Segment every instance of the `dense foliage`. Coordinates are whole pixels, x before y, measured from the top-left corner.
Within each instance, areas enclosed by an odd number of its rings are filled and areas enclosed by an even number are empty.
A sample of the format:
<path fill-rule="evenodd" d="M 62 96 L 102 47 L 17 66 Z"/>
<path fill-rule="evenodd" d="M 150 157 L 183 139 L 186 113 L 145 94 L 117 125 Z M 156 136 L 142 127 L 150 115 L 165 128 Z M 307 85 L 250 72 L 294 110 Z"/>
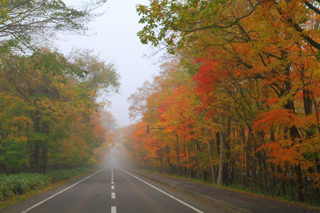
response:
<path fill-rule="evenodd" d="M 54 183 L 58 181 L 71 178 L 76 176 L 80 174 L 90 172 L 89 168 L 78 168 L 76 169 L 69 169 L 52 171 L 45 174 L 34 174 L 26 173 L 10 175 L 3 175 L 5 174 L 0 175 L 0 202 L 7 200 L 15 196 L 22 195 L 33 190 L 41 189 L 47 186 L 51 183 Z"/>
<path fill-rule="evenodd" d="M 175 53 L 176 60 L 163 64 L 161 74 L 154 78 L 154 83 L 147 83 L 128 99 L 133 103 L 140 103 L 139 107 L 131 106 L 131 115 L 140 117 L 139 122 L 126 130 L 125 143 L 132 156 L 138 164 L 170 173 L 208 180 L 222 185 L 239 184 L 257 191 L 263 191 L 272 196 L 290 197 L 298 201 L 319 202 L 320 192 L 320 132 L 319 105 L 320 101 L 319 42 L 319 1 L 282 0 L 278 1 L 243 0 L 219 1 L 189 0 L 185 1 L 167 0 L 150 1 L 150 6 L 139 5 L 137 9 L 144 27 L 138 34 L 142 43 L 150 43 L 155 46 L 164 45 L 170 53 Z M 147 125 L 150 133 L 147 135 Z"/>
<path fill-rule="evenodd" d="M 43 1 L 39 0 L 16 0 L 12 1 L 0 0 L 0 138 L 0 173 L 9 173 L 32 172 L 44 173 L 48 170 L 74 167 L 84 165 L 91 165 L 99 161 L 113 143 L 116 124 L 115 120 L 109 112 L 103 110 L 104 103 L 98 103 L 97 99 L 101 95 L 119 91 L 119 76 L 113 65 L 107 63 L 92 52 L 87 50 L 76 50 L 67 58 L 57 51 L 52 51 L 44 47 L 40 47 L 33 44 L 33 38 L 40 40 L 42 36 L 48 36 L 52 32 L 73 32 L 82 34 L 86 32 L 87 24 L 99 15 L 93 13 L 94 9 L 101 6 L 106 0 L 96 0 L 84 3 L 79 8 L 67 6 L 62 0 Z"/>
<path fill-rule="evenodd" d="M 22 171 L 45 172 L 48 166 L 53 169 L 68 166 L 78 166 L 97 162 L 95 152 L 104 145 L 115 127 L 107 122 L 116 123 L 110 114 L 102 111 L 101 105 L 95 102 L 99 88 L 118 87 L 118 80 L 117 73 L 110 66 L 100 62 L 99 66 L 91 69 L 83 69 L 75 63 L 70 63 L 61 55 L 44 50 L 29 56 L 19 56 L 12 54 L 2 54 L 0 73 L 0 141 L 0 172 L 18 172 Z M 104 79 L 106 86 L 92 83 L 91 76 L 100 74 L 111 77 Z M 112 143 L 112 138 L 109 138 L 108 143 Z"/>

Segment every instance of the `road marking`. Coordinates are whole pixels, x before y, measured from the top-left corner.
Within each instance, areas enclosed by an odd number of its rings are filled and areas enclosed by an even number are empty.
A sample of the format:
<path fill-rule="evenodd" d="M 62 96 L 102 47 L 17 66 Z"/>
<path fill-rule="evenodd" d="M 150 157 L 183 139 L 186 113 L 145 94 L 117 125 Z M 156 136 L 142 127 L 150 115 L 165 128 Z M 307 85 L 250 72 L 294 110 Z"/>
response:
<path fill-rule="evenodd" d="M 114 189 L 114 186 L 112 184 L 111 189 Z"/>
<path fill-rule="evenodd" d="M 133 177 L 134 177 L 142 182 L 159 191 L 173 199 L 190 208 L 199 213 L 203 213 L 202 211 L 181 200 L 173 196 L 158 188 L 145 181 L 134 175 L 128 172 L 121 168 L 118 169 L 120 169 Z"/>
<path fill-rule="evenodd" d="M 117 207 L 113 206 L 111 208 L 111 213 L 116 213 L 117 211 L 116 212 L 116 208 Z"/>
<path fill-rule="evenodd" d="M 111 177 L 113 180 L 113 168 L 112 166 L 112 172 Z"/>
<path fill-rule="evenodd" d="M 21 213 L 25 213 L 30 211 L 31 210 L 44 203 L 60 194 L 75 186 L 91 177 L 105 169 L 102 169 L 96 172 L 97 173 L 92 174 L 89 176 L 74 184 L 59 192 L 55 194 L 40 202 L 21 212 Z"/>
<path fill-rule="evenodd" d="M 115 196 L 115 193 L 113 191 L 111 194 L 111 198 L 113 199 L 117 198 Z"/>

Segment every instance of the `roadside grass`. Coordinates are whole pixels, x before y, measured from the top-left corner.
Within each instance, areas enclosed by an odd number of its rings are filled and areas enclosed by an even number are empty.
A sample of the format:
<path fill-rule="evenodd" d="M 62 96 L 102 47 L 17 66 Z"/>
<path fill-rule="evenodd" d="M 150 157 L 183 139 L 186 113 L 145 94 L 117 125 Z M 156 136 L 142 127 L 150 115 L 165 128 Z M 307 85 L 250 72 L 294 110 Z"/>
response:
<path fill-rule="evenodd" d="M 283 197 L 285 196 L 277 196 L 271 197 L 268 193 L 261 190 L 257 190 L 255 191 L 251 188 L 249 187 L 247 188 L 242 185 L 238 184 L 228 185 L 230 186 L 217 185 L 212 183 L 207 180 L 208 181 L 201 181 L 203 180 L 182 176 L 178 176 L 177 174 L 173 174 L 161 173 L 157 171 L 153 171 L 145 169 L 137 169 L 141 171 L 157 174 L 160 175 L 167 177 L 175 178 L 195 183 L 198 183 L 210 186 L 224 189 L 229 190 L 243 194 L 251 196 L 260 197 L 267 199 L 281 202 L 289 204 L 293 204 L 302 206 L 313 209 L 320 210 L 320 208 L 319 204 L 315 204 L 314 202 L 306 202 L 304 203 L 295 201 L 292 197 L 288 195 L 289 196 Z"/>
<path fill-rule="evenodd" d="M 64 184 L 93 172 L 96 170 L 91 170 L 87 168 L 76 168 L 78 169 L 64 170 L 60 170 L 49 172 L 45 174 L 28 174 L 6 175 L 0 175 L 0 210 L 10 206 L 16 203 L 30 198 L 35 195 L 44 193 L 51 189 L 52 189 Z"/>

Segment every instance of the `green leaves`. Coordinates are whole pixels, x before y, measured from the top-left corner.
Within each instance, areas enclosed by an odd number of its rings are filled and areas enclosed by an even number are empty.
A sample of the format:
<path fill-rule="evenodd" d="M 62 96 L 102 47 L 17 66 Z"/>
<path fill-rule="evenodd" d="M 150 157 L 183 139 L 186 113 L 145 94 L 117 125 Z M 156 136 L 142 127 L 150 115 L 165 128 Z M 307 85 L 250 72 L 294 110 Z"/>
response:
<path fill-rule="evenodd" d="M 24 194 L 30 191 L 43 188 L 47 186 L 51 183 L 54 183 L 61 180 L 71 178 L 80 174 L 89 172 L 89 169 L 85 168 L 76 168 L 78 169 L 63 170 L 59 170 L 47 173 L 46 175 L 40 174 L 33 174 L 25 173 L 12 175 L 8 175 L 0 174 L 0 202 L 7 200 L 15 196 Z"/>
<path fill-rule="evenodd" d="M 6 167 L 14 169 L 19 169 L 19 168 L 27 163 L 26 160 L 27 138 L 24 136 L 20 137 L 10 137 L 3 139 L 1 139 L 0 154 L 1 152 L 0 159 L 0 165 L 6 166 Z"/>
<path fill-rule="evenodd" d="M 100 122 L 95 121 L 94 115 L 100 113 L 98 109 L 104 105 L 97 102 L 97 97 L 103 93 L 119 92 L 119 76 L 113 63 L 108 64 L 90 51 L 78 51 L 71 60 L 67 60 L 62 54 L 43 48 L 39 49 L 32 44 L 32 38 L 49 35 L 53 32 L 73 32 L 82 34 L 86 32 L 88 23 L 101 14 L 94 14 L 95 9 L 103 5 L 107 0 L 95 0 L 84 2 L 78 7 L 68 6 L 61 0 L 18 0 L 12 1 L 0 0 L 0 113 L 0 172 L 11 172 L 15 169 L 22 169 L 34 172 L 45 172 L 49 161 L 55 166 L 78 165 L 93 162 L 93 158 L 99 159 L 93 154 L 93 150 L 105 144 L 104 128 Z M 82 132 L 82 137 L 78 137 L 78 132 Z M 75 154 L 71 156 L 67 156 L 71 152 Z M 73 157 L 75 161 L 68 161 Z"/>
<path fill-rule="evenodd" d="M 53 53 L 46 49 L 42 49 L 29 56 L 22 56 L 11 54 L 2 54 L 1 60 L 0 79 L 0 169 L 11 171 L 14 168 L 29 168 L 34 172 L 45 172 L 47 161 L 57 165 L 81 165 L 89 162 L 90 158 L 94 158 L 93 150 L 105 144 L 104 127 L 93 115 L 97 114 L 97 108 L 103 105 L 96 102 L 96 98 L 100 91 L 109 92 L 117 90 L 119 85 L 118 75 L 112 64 L 108 64 L 87 52 L 74 58 L 74 61 L 67 61 L 61 54 Z M 77 70 L 72 75 L 70 73 L 70 68 Z M 78 69 L 83 78 L 79 78 Z"/>
<path fill-rule="evenodd" d="M 27 36 L 50 35 L 51 31 L 68 32 L 73 32 L 83 34 L 87 31 L 87 24 L 100 14 L 92 13 L 95 9 L 103 5 L 107 1 L 103 0 L 96 0 L 89 3 L 83 3 L 81 9 L 67 6 L 62 0 L 50 0 L 44 1 L 40 0 L 30 1 L 29 0 L 13 1 L 1 0 L 0 19 L 0 36 L 1 40 L 6 41 L 14 40 L 18 45 L 20 47 L 33 49 L 31 44 L 30 46 L 30 41 Z M 12 41 L 5 44 L 8 45 L 13 45 Z"/>
<path fill-rule="evenodd" d="M 69 60 L 71 63 L 73 68 L 79 71 L 75 74 L 80 73 L 81 79 L 82 84 L 89 89 L 93 89 L 99 92 L 104 92 L 109 93 L 115 91 L 117 93 L 120 85 L 119 82 L 119 75 L 116 71 L 114 64 L 107 64 L 104 60 L 99 59 L 99 55 L 94 55 L 93 50 L 83 50 L 75 49 L 70 55 Z"/>

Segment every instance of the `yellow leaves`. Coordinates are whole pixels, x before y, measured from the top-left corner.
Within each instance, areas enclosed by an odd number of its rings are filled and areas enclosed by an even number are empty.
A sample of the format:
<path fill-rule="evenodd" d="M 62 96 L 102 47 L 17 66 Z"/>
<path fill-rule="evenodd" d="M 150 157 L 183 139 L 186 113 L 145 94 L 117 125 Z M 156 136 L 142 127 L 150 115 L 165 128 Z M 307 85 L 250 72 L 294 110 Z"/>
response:
<path fill-rule="evenodd" d="M 90 157 L 88 161 L 89 164 L 94 164 L 98 163 L 97 159 L 93 158 L 95 157 Z"/>
<path fill-rule="evenodd" d="M 32 125 L 33 123 L 33 121 L 29 118 L 25 116 L 17 116 L 10 120 L 10 123 L 16 125 L 14 124 L 18 124 L 24 127 L 25 129 L 26 125 Z"/>
<path fill-rule="evenodd" d="M 41 143 L 42 147 L 50 148 L 50 157 L 48 160 L 62 165 L 66 164 L 75 165 L 85 164 L 92 157 L 97 160 L 96 156 L 92 156 L 92 150 L 96 147 L 103 146 L 104 143 L 112 143 L 114 137 L 112 131 L 104 131 L 113 127 L 107 125 L 113 120 L 100 119 L 96 116 L 92 116 L 100 105 L 95 103 L 96 92 L 96 88 L 87 88 L 79 82 L 77 78 L 65 74 L 65 66 L 63 57 L 44 48 L 43 50 L 30 56 L 24 56 L 10 55 L 5 61 L 1 60 L 0 79 L 0 145 L 5 140 L 15 141 L 12 145 L 13 148 L 19 141 L 28 141 L 30 144 L 29 152 L 34 144 Z M 106 121 L 102 125 L 100 121 Z M 35 153 L 28 153 L 30 156 Z"/>
<path fill-rule="evenodd" d="M 213 158 L 212 156 L 212 161 L 213 165 L 214 165 L 218 166 L 220 162 L 220 156 L 214 156 Z"/>
<path fill-rule="evenodd" d="M 24 136 L 18 136 L 10 135 L 5 139 L 12 142 L 11 143 L 15 142 L 14 143 L 26 144 L 27 140 L 28 142 L 28 137 L 23 135 Z"/>
<path fill-rule="evenodd" d="M 319 182 L 320 178 L 320 173 L 310 173 L 306 175 L 305 174 L 306 179 L 311 180 L 312 182 L 312 187 L 319 189 L 320 189 L 320 180 Z"/>
<path fill-rule="evenodd" d="M 91 97 L 97 97 L 96 90 L 90 90 L 86 93 Z"/>
<path fill-rule="evenodd" d="M 0 15 L 1 19 L 0 22 L 1 24 L 8 20 L 9 18 L 10 20 L 10 17 L 8 13 L 10 12 L 6 5 L 7 4 L 9 0 L 1 0 L 0 3 Z"/>
<path fill-rule="evenodd" d="M 222 130 L 222 128 L 221 123 L 218 122 L 213 119 L 208 119 L 207 121 L 206 119 L 205 126 L 206 128 L 211 129 L 211 131 L 217 132 Z"/>
<path fill-rule="evenodd" d="M 316 134 L 309 139 L 304 139 L 301 143 L 297 144 L 297 149 L 302 153 L 319 153 L 320 151 L 320 137 L 319 133 L 317 134 Z"/>

